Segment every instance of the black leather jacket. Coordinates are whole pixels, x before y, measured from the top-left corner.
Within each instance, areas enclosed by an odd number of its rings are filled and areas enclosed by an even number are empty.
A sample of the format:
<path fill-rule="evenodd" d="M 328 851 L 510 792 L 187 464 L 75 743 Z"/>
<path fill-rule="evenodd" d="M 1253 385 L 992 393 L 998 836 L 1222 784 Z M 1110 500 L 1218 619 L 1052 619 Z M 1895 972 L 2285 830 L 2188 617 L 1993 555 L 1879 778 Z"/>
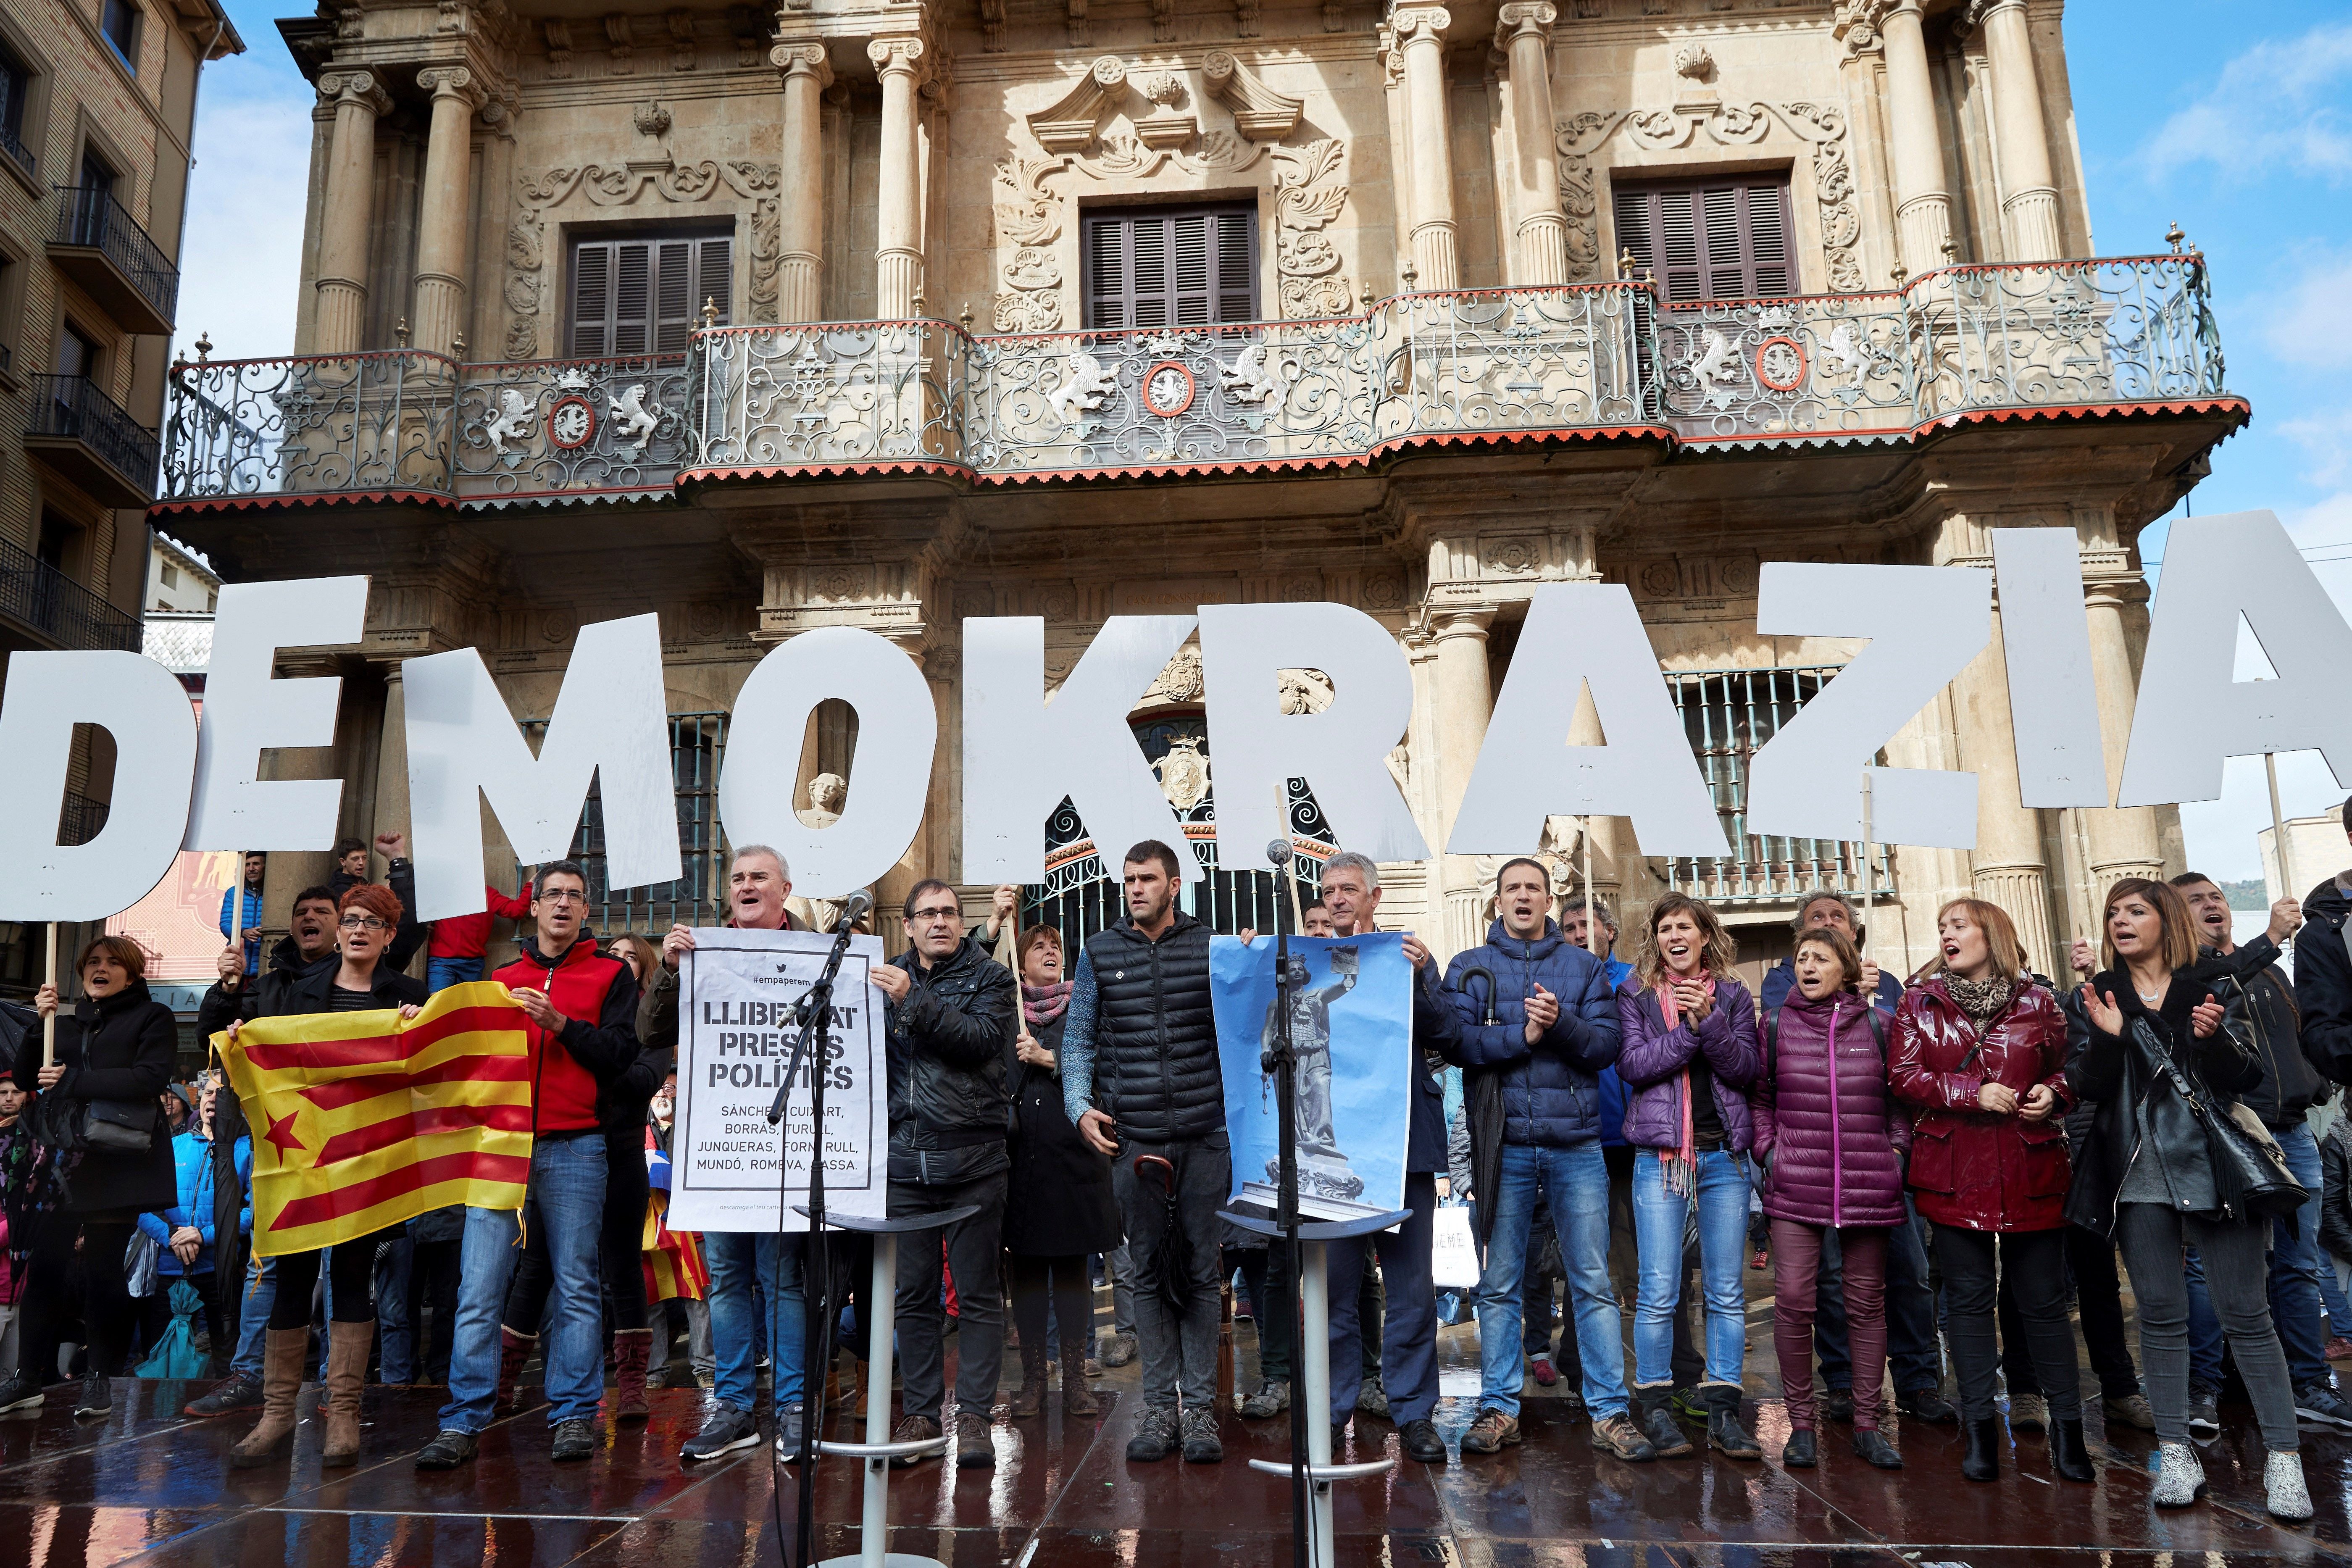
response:
<path fill-rule="evenodd" d="M 2203 957 L 2222 963 L 2230 972 L 2211 987 L 2225 1005 L 2230 1023 L 2253 1048 L 2262 1071 L 2262 1080 L 2241 1096 L 2243 1101 L 2273 1131 L 2301 1126 L 2309 1109 L 2329 1098 L 2333 1087 L 2305 1054 L 2300 1042 L 2301 1018 L 2292 988 L 2277 964 L 2279 951 L 2265 934 L 2223 956 L 2208 948 Z"/>
<path fill-rule="evenodd" d="M 1011 1106 L 1006 1072 L 1015 1032 L 1013 975 L 968 937 L 950 955 L 926 969 L 911 949 L 893 962 L 912 982 L 905 1001 L 889 1005 L 886 1017 L 889 1080 L 889 1177 L 893 1182 L 940 1184 L 968 1181 L 1007 1167 Z"/>
<path fill-rule="evenodd" d="M 2127 973 L 2107 972 L 2090 982 L 2125 1015 L 2126 1037 L 2108 1035 L 2092 1026 L 2077 990 L 2062 998 L 2069 1032 L 2068 1087 L 2075 1096 L 2098 1102 L 2090 1133 L 2078 1152 L 2064 1213 L 2069 1222 L 2110 1236 L 2125 1176 L 2135 1160 L 2158 1160 L 2180 1209 L 2210 1215 L 2219 1212 L 2206 1137 L 2188 1105 L 2160 1069 L 2140 1026 L 2145 1025 L 2169 1052 L 2172 1061 L 2219 1102 L 2234 1100 L 2260 1081 L 2261 1065 L 2224 1027 L 2207 1039 L 2194 1039 L 2189 1012 L 2228 976 L 2225 963 L 2204 960 L 2176 973 L 2160 1012 L 2150 1012 L 2140 1003 Z M 2143 1141 L 2137 1108 L 2146 1100 L 2149 1136 Z"/>
<path fill-rule="evenodd" d="M 2334 1257 L 2352 1263 L 2352 1124 L 2339 1118 L 2319 1146 L 2323 1173 L 2323 1203 L 2320 1226 L 2320 1239 L 2325 1249 Z"/>

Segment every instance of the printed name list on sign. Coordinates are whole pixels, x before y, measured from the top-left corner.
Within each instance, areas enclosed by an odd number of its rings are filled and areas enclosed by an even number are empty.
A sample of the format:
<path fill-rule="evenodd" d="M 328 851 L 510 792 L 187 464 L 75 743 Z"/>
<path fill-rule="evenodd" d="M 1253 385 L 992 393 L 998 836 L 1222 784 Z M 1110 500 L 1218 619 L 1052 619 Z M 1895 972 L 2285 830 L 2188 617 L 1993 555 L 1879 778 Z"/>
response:
<path fill-rule="evenodd" d="M 887 1214 L 887 1065 L 880 995 L 867 977 L 885 959 L 877 937 L 854 936 L 835 983 L 830 1049 L 820 1058 L 814 1045 L 796 1074 L 791 1071 L 800 1002 L 821 974 L 834 938 L 803 931 L 698 930 L 695 947 L 681 959 L 677 1122 L 684 1137 L 674 1141 L 670 1226 L 679 1230 L 764 1232 L 805 1230 L 811 1162 L 815 1150 L 811 1074 L 824 1073 L 826 1205 L 829 1213 L 880 1217 Z M 782 1127 L 771 1126 L 766 1114 L 789 1073 L 793 1079 Z"/>

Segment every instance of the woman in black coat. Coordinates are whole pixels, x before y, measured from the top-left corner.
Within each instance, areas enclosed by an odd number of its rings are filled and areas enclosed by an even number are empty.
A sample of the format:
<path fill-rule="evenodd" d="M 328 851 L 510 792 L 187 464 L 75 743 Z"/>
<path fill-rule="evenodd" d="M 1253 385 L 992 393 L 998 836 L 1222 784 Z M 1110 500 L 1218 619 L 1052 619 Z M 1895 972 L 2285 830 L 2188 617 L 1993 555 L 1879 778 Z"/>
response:
<path fill-rule="evenodd" d="M 1024 1013 L 1009 1080 L 1014 1116 L 1003 1237 L 1011 1266 L 1012 1302 L 1023 1365 L 1023 1384 L 1010 1409 L 1015 1419 L 1040 1413 L 1047 1389 L 1047 1292 L 1050 1286 L 1059 1339 L 1065 1414 L 1087 1416 L 1098 1411 L 1086 1384 L 1085 1364 L 1094 1316 L 1087 1255 L 1116 1248 L 1122 1237 L 1107 1159 L 1085 1144 L 1067 1119 L 1058 1069 L 1058 1052 L 1071 986 L 1063 977 L 1062 939 L 1055 929 L 1036 924 L 1023 931 L 1016 949 Z"/>
<path fill-rule="evenodd" d="M 43 1016 L 57 1014 L 54 1065 L 44 1065 L 43 1030 L 28 1028 L 17 1049 L 13 1072 L 17 1086 L 52 1101 L 113 1101 L 142 1109 L 153 1126 L 148 1148 L 135 1152 L 89 1149 L 69 1162 L 59 1206 L 41 1217 L 33 1249 L 26 1345 L 54 1347 L 78 1234 L 86 1288 L 83 1312 L 89 1364 L 75 1415 L 102 1416 L 110 1411 L 110 1380 L 128 1345 L 133 1313 L 125 1276 L 125 1257 L 140 1212 L 172 1207 L 179 1198 L 171 1133 L 157 1107 L 176 1063 L 177 1026 L 171 1009 L 152 998 L 143 979 L 144 953 L 132 940 L 111 935 L 96 938 L 84 948 L 75 966 L 83 992 L 70 1013 L 61 1011 L 54 985 L 42 985 L 36 1003 Z"/>

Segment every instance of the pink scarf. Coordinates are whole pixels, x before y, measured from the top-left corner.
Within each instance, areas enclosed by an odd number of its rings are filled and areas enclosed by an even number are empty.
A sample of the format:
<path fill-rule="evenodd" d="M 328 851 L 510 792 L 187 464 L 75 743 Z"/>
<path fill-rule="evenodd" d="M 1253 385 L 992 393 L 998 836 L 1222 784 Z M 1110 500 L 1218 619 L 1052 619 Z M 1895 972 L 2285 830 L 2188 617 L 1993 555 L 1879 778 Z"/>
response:
<path fill-rule="evenodd" d="M 1696 1193 L 1696 1144 L 1691 1077 L 1687 1065 L 1679 1075 L 1680 1123 L 1677 1148 L 1661 1156 L 1663 1182 L 1666 1191 L 1687 1198 Z M 1680 1015 L 1674 994 L 1671 975 L 1654 985 L 1664 1022 L 1669 1032 L 1680 1025 Z M 1712 976 L 1702 977 L 1701 984 L 1711 1004 L 1717 987 Z"/>
<path fill-rule="evenodd" d="M 1025 1021 L 1034 1027 L 1049 1025 L 1066 1011 L 1075 983 L 1066 981 L 1041 987 L 1021 983 L 1023 1006 Z"/>

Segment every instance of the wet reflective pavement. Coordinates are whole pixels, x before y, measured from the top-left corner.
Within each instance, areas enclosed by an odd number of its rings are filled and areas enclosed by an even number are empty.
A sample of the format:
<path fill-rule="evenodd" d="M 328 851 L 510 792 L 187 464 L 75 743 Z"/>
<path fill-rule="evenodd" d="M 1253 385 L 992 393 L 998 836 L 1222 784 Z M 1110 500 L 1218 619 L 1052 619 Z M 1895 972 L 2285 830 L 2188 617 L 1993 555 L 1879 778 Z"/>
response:
<path fill-rule="evenodd" d="M 1440 1468 L 1404 1462 L 1386 1478 L 1338 1490 L 1338 1562 L 1351 1568 L 1590 1568 L 1743 1565 L 2016 1568 L 2044 1562 L 2128 1567 L 2294 1562 L 2352 1567 L 2352 1437 L 2305 1427 L 2304 1453 L 2319 1518 L 2306 1527 L 2278 1526 L 2263 1510 L 2261 1449 L 2249 1410 L 2224 1406 L 2224 1437 L 2203 1447 L 2209 1500 L 2159 1516 L 2149 1507 L 2148 1435 L 2114 1427 L 2093 1487 L 2056 1481 L 2039 1434 L 2020 1434 L 1996 1485 L 1971 1485 L 1959 1478 L 1958 1430 L 1908 1423 L 1897 1430 L 1908 1468 L 1881 1473 L 1851 1458 L 1843 1426 L 1825 1428 L 1821 1468 L 1793 1473 L 1778 1465 L 1786 1414 L 1769 1395 L 1750 1407 L 1769 1458 L 1746 1466 L 1712 1457 L 1628 1466 L 1592 1450 L 1581 1415 L 1530 1386 L 1522 1447 Z M 790 1471 L 778 1500 L 765 1447 L 696 1468 L 678 1463 L 677 1446 L 699 1426 L 705 1396 L 690 1388 L 656 1392 L 650 1423 L 602 1426 L 595 1458 L 559 1468 L 550 1460 L 543 1405 L 504 1419 L 485 1435 L 477 1462 L 452 1473 L 418 1474 L 410 1457 L 434 1432 L 438 1390 L 371 1387 L 361 1464 L 322 1474 L 309 1390 L 292 1458 L 253 1471 L 230 1469 L 226 1456 L 247 1418 L 193 1422 L 176 1414 L 192 1385 L 122 1380 L 107 1421 L 75 1423 L 66 1385 L 34 1416 L 0 1422 L 0 1568 L 131 1562 L 239 1568 L 324 1564 L 774 1564 L 779 1509 L 789 1535 L 794 1499 Z M 1287 1483 L 1248 1469 L 1246 1458 L 1281 1457 L 1287 1423 L 1227 1420 L 1222 1466 L 1127 1465 L 1122 1455 L 1137 1408 L 1131 1367 L 1110 1374 L 1104 1415 L 995 1423 L 996 1468 L 960 1472 L 931 1462 L 892 1479 L 892 1547 L 965 1568 L 1206 1568 L 1288 1561 Z M 816 1496 L 823 1553 L 855 1552 L 859 1475 L 849 1463 L 825 1465 Z M 1358 1416 L 1349 1458 L 1398 1452 L 1392 1426 Z M 1450 1440 L 1469 1422 L 1475 1399 L 1449 1394 L 1438 1418 Z M 1448 1342 L 1449 1386 L 1459 1385 L 1464 1348 Z"/>

